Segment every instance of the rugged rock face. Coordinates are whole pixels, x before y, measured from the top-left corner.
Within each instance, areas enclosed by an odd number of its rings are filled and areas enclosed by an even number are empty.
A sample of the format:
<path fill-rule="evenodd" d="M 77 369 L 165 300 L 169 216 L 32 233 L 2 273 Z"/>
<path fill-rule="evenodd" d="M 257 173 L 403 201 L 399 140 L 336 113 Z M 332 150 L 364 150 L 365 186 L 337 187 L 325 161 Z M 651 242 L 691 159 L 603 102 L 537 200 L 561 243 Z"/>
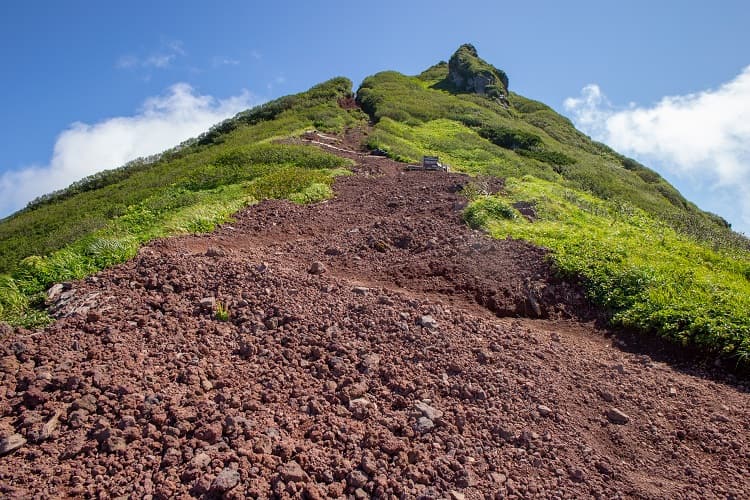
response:
<path fill-rule="evenodd" d="M 480 58 L 474 46 L 469 44 L 463 44 L 452 56 L 449 61 L 449 71 L 448 80 L 460 91 L 471 92 L 490 97 L 504 100 L 508 92 L 508 79 L 506 74 Z"/>

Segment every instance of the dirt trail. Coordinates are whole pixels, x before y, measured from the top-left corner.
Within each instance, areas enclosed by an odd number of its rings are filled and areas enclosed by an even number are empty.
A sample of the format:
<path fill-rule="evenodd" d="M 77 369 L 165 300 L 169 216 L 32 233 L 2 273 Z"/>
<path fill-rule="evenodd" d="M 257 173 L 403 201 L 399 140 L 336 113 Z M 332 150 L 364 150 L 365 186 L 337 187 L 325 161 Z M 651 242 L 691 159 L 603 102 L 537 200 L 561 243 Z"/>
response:
<path fill-rule="evenodd" d="M 463 201 L 457 192 L 468 178 L 457 174 L 407 172 L 388 159 L 334 150 L 357 161 L 356 174 L 336 181 L 336 199 L 306 208 L 272 200 L 247 209 L 213 234 L 161 240 L 144 248 L 134 260 L 58 292 L 58 322 L 39 334 L 18 329 L 0 349 L 0 451 L 15 448 L 0 458 L 0 493 L 7 497 L 118 496 L 165 498 L 188 495 L 209 497 L 498 498 L 531 497 L 747 498 L 750 494 L 750 408 L 747 387 L 727 376 L 721 381 L 622 348 L 621 342 L 593 326 L 596 316 L 577 287 L 555 279 L 538 248 L 516 241 L 492 241 L 461 223 Z M 344 150 L 356 150 L 361 137 L 354 132 L 340 140 L 320 139 Z M 216 301 L 229 310 L 230 322 L 215 320 Z"/>

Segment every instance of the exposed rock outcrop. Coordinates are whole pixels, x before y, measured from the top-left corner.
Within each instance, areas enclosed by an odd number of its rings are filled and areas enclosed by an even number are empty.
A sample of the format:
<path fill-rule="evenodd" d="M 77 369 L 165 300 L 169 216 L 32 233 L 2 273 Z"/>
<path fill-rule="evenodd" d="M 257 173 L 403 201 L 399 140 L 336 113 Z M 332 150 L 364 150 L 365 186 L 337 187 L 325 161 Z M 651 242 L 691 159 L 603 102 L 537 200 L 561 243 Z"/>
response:
<path fill-rule="evenodd" d="M 464 44 L 456 51 L 450 59 L 448 65 L 449 70 L 448 79 L 458 91 L 470 92 L 507 102 L 508 86 L 508 79 L 505 72 L 491 65 L 479 57 L 475 47 L 470 44 Z"/>

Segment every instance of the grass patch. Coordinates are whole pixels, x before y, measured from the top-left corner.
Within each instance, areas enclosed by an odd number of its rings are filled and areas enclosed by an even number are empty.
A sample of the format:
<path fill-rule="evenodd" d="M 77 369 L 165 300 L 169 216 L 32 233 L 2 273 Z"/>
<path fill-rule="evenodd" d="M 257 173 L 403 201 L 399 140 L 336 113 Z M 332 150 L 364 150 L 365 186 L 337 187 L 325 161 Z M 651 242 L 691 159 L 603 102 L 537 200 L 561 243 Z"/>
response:
<path fill-rule="evenodd" d="M 503 196 L 479 196 L 470 203 L 465 213 L 468 223 L 486 228 L 496 238 L 511 237 L 526 240 L 552 250 L 552 258 L 557 269 L 564 276 L 581 280 L 591 300 L 608 310 L 613 324 L 664 337 L 678 344 L 694 346 L 713 354 L 732 357 L 746 366 L 750 359 L 750 282 L 747 277 L 750 266 L 750 252 L 740 249 L 718 249 L 679 233 L 651 215 L 629 204 L 601 200 L 588 193 L 563 187 L 558 184 L 527 176 L 507 179 Z M 520 216 L 507 216 L 507 211 L 514 202 L 534 202 L 538 218 L 533 223 Z"/>
<path fill-rule="evenodd" d="M 295 96 L 288 96 L 243 113 L 214 127 L 205 134 L 164 153 L 79 181 L 67 189 L 38 199 L 22 211 L 0 222 L 0 238 L 3 242 L 0 260 L 0 321 L 29 326 L 46 324 L 50 318 L 34 308 L 43 302 L 43 292 L 55 282 L 79 279 L 133 257 L 141 245 L 155 238 L 178 234 L 208 232 L 243 207 L 266 198 L 286 198 L 298 203 L 313 203 L 329 198 L 334 177 L 342 174 L 351 162 L 313 147 L 272 143 L 273 138 L 288 136 L 313 127 L 330 132 L 339 132 L 349 126 L 361 125 L 367 117 L 358 110 L 346 110 L 339 106 L 338 99 L 351 96 L 351 81 L 337 78 Z"/>

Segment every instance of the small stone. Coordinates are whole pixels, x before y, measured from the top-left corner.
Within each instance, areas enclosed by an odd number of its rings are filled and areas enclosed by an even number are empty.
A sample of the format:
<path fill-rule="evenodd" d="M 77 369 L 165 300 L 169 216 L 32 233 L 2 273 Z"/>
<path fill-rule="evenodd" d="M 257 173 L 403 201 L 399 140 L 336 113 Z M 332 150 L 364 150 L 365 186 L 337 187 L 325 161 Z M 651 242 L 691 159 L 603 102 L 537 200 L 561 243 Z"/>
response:
<path fill-rule="evenodd" d="M 352 411 L 358 408 L 369 408 L 375 405 L 369 400 L 365 396 L 360 398 L 356 398 L 349 401 L 349 409 Z"/>
<path fill-rule="evenodd" d="M 382 295 L 378 297 L 378 304 L 389 306 L 393 306 L 394 304 L 393 300 L 391 300 L 388 296 Z"/>
<path fill-rule="evenodd" d="M 553 413 L 552 409 L 547 406 L 541 404 L 537 406 L 537 410 L 542 417 L 546 417 L 552 414 Z"/>
<path fill-rule="evenodd" d="M 25 445 L 27 441 L 21 434 L 16 433 L 11 435 L 0 441 L 0 456 L 5 455 L 14 451 Z"/>
<path fill-rule="evenodd" d="M 609 466 L 609 465 L 604 462 L 599 461 L 595 465 L 595 466 L 598 472 L 604 475 L 612 475 L 612 470 Z"/>
<path fill-rule="evenodd" d="M 87 419 L 88 411 L 79 409 L 73 411 L 68 415 L 67 422 L 70 427 L 75 429 L 82 427 L 85 423 Z"/>
<path fill-rule="evenodd" d="M 606 411 L 606 416 L 610 422 L 618 425 L 622 425 L 626 424 L 630 421 L 630 417 L 620 410 L 614 407 L 612 407 Z"/>
<path fill-rule="evenodd" d="M 290 461 L 280 466 L 278 470 L 282 478 L 286 482 L 303 482 L 307 481 L 308 477 L 306 473 L 299 464 L 295 461 Z"/>
<path fill-rule="evenodd" d="M 485 349 L 478 349 L 474 351 L 478 361 L 483 364 L 488 364 L 494 362 L 494 355 L 489 351 Z"/>
<path fill-rule="evenodd" d="M 436 329 L 438 325 L 436 320 L 430 315 L 424 315 L 419 317 L 417 321 L 418 325 L 431 330 Z"/>
<path fill-rule="evenodd" d="M 585 474 L 583 470 L 579 468 L 577 468 L 570 471 L 570 477 L 573 481 L 578 482 L 584 482 L 585 480 Z"/>
<path fill-rule="evenodd" d="M 309 269 L 308 271 L 309 273 L 314 275 L 318 275 L 322 274 L 326 272 L 326 268 L 324 264 L 320 261 L 316 261 L 311 264 Z"/>
<path fill-rule="evenodd" d="M 240 480 L 240 475 L 238 471 L 230 468 L 226 468 L 220 472 L 214 480 L 211 486 L 212 491 L 221 493 L 226 492 L 237 486 Z"/>
<path fill-rule="evenodd" d="M 669 387 L 668 392 L 669 396 L 676 396 L 677 394 L 677 392 L 676 388 L 673 387 Z"/>
<path fill-rule="evenodd" d="M 211 459 L 209 455 L 203 452 L 202 452 L 195 455 L 191 461 L 191 465 L 199 469 L 202 469 L 206 467 L 211 463 Z"/>
<path fill-rule="evenodd" d="M 89 413 L 95 413 L 97 409 L 97 398 L 91 394 L 87 394 L 76 400 L 72 403 L 71 408 L 74 410 L 81 410 L 85 411 Z"/>
<path fill-rule="evenodd" d="M 359 488 L 365 486 L 369 479 L 365 473 L 359 470 L 354 470 L 349 473 L 347 480 L 347 484 L 351 487 L 355 488 Z"/>
<path fill-rule="evenodd" d="M 47 297 L 49 302 L 54 302 L 59 295 L 64 291 L 64 287 L 62 283 L 57 283 L 48 289 L 47 293 Z"/>
<path fill-rule="evenodd" d="M 0 372 L 11 374 L 15 374 L 20 368 L 20 364 L 17 359 L 15 355 L 11 355 L 0 358 Z"/>
<path fill-rule="evenodd" d="M 93 310 L 89 310 L 86 315 L 86 322 L 91 323 L 97 322 L 101 320 L 101 314 L 97 311 Z"/>
<path fill-rule="evenodd" d="M 370 456 L 366 455 L 362 459 L 360 465 L 361 469 L 366 473 L 372 475 L 378 472 L 378 466 L 376 460 Z"/>
<path fill-rule="evenodd" d="M 255 453 L 262 454 L 270 455 L 273 450 L 273 444 L 270 438 L 266 436 L 262 436 L 257 439 L 253 445 L 253 450 Z"/>
<path fill-rule="evenodd" d="M 612 393 L 605 390 L 601 390 L 600 392 L 599 390 L 599 394 L 602 399 L 607 402 L 612 402 L 615 400 L 615 396 Z"/>
<path fill-rule="evenodd" d="M 122 453 L 127 449 L 127 445 L 126 441 L 123 437 L 115 436 L 110 436 L 105 442 L 105 448 L 111 453 Z"/>
<path fill-rule="evenodd" d="M 365 490 L 361 488 L 357 488 L 354 493 L 354 496 L 355 500 L 366 500 L 370 498 L 370 496 Z"/>
<path fill-rule="evenodd" d="M 205 255 L 209 257 L 222 257 L 226 255 L 226 253 L 223 249 L 216 247 L 209 247 L 207 250 Z"/>
<path fill-rule="evenodd" d="M 721 423 L 727 423 L 731 420 L 725 415 L 721 414 L 717 413 L 718 414 L 713 415 L 711 419 L 713 421 Z"/>
<path fill-rule="evenodd" d="M 222 426 L 220 422 L 213 422 L 213 423 L 205 425 L 199 428 L 194 434 L 197 439 L 204 441 L 210 444 L 215 444 L 221 439 L 222 435 Z"/>
<path fill-rule="evenodd" d="M 360 371 L 366 374 L 371 374 L 378 370 L 377 369 L 379 365 L 381 357 L 377 354 L 368 354 L 363 356 L 359 366 Z"/>
<path fill-rule="evenodd" d="M 451 500 L 465 500 L 465 495 L 462 493 L 455 490 L 450 490 L 449 492 L 449 496 Z"/>
<path fill-rule="evenodd" d="M 353 288 L 353 293 L 357 294 L 358 295 L 365 295 L 368 293 L 369 289 L 365 287 L 359 287 L 359 286 Z"/>
<path fill-rule="evenodd" d="M 200 298 L 199 304 L 200 308 L 205 311 L 213 311 L 215 307 L 216 301 L 217 300 L 213 297 L 205 297 L 201 299 Z"/>
<path fill-rule="evenodd" d="M 63 411 L 58 411 L 42 426 L 40 438 L 42 440 L 50 439 L 53 435 L 59 424 L 59 418 Z"/>
<path fill-rule="evenodd" d="M 504 474 L 496 472 L 492 472 L 491 474 L 490 472 L 490 477 L 495 483 L 500 484 L 504 484 L 507 480 L 507 476 Z"/>
<path fill-rule="evenodd" d="M 303 498 L 310 500 L 322 500 L 323 497 L 317 487 L 312 485 L 309 485 L 305 487 L 303 494 Z"/>
<path fill-rule="evenodd" d="M 48 399 L 46 394 L 41 390 L 37 387 L 32 387 L 25 392 L 23 396 L 23 400 L 25 405 L 29 408 L 33 408 L 42 404 Z"/>
<path fill-rule="evenodd" d="M 426 433 L 431 431 L 435 427 L 434 422 L 430 419 L 422 415 L 417 421 L 414 426 L 414 431 L 421 433 Z"/>
<path fill-rule="evenodd" d="M 424 402 L 419 402 L 415 403 L 414 407 L 421 412 L 423 416 L 435 422 L 439 422 L 443 416 L 443 412 L 435 408 Z"/>

